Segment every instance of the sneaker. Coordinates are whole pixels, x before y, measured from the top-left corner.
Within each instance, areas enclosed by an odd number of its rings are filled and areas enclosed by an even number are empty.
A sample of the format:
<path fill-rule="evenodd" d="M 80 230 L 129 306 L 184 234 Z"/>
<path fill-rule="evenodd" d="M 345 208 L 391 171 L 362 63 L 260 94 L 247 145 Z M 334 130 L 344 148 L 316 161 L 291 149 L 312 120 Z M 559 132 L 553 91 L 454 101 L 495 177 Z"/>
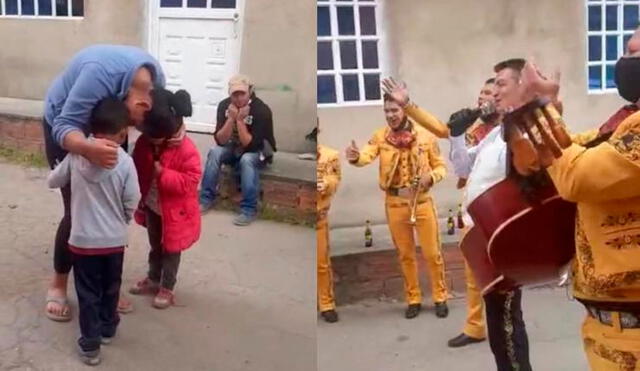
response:
<path fill-rule="evenodd" d="M 174 304 L 174 295 L 172 291 L 165 288 L 160 288 L 159 292 L 156 295 L 153 300 L 153 306 L 158 309 L 165 309 Z"/>
<path fill-rule="evenodd" d="M 410 304 L 407 308 L 405 312 L 405 318 L 410 319 L 417 317 L 419 313 L 421 310 L 421 306 L 420 302 L 415 304 Z"/>
<path fill-rule="evenodd" d="M 439 318 L 445 318 L 448 316 L 449 312 L 446 302 L 438 302 L 440 303 L 435 303 L 435 308 L 436 316 Z"/>
<path fill-rule="evenodd" d="M 100 356 L 99 358 L 100 350 L 99 349 L 91 351 L 85 351 L 81 349 L 79 349 L 79 356 L 81 361 L 85 364 L 91 366 L 95 366 L 99 364 L 100 364 L 101 360 Z"/>
<path fill-rule="evenodd" d="M 255 216 L 251 216 L 243 213 L 241 213 L 234 219 L 233 224 L 237 226 L 247 226 L 251 224 L 256 218 Z"/>
<path fill-rule="evenodd" d="M 112 342 L 114 338 L 114 336 L 109 337 L 103 336 L 101 338 L 101 345 L 110 345 Z"/>
<path fill-rule="evenodd" d="M 160 288 L 159 283 L 153 281 L 148 278 L 145 278 L 137 283 L 129 289 L 129 293 L 133 295 L 153 295 L 157 294 Z"/>
<path fill-rule="evenodd" d="M 336 311 L 334 310 L 329 310 L 321 312 L 321 315 L 325 321 L 329 323 L 333 323 L 338 322 L 338 315 Z"/>

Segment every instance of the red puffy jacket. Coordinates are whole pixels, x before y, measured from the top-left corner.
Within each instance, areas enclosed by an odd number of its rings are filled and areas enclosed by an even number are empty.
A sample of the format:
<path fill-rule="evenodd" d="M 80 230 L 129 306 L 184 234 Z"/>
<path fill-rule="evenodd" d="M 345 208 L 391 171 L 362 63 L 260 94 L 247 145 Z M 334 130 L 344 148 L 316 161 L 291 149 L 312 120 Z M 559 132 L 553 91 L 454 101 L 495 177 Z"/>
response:
<path fill-rule="evenodd" d="M 199 239 L 201 231 L 201 217 L 198 198 L 198 187 L 202 174 L 200 156 L 195 144 L 186 136 L 180 146 L 165 148 L 160 157 L 160 162 L 163 168 L 157 180 L 159 202 L 162 213 L 162 244 L 165 251 L 173 253 L 182 251 L 190 247 Z M 136 222 L 141 225 L 146 227 L 144 203 L 152 182 L 154 170 L 152 146 L 147 137 L 143 135 L 136 141 L 133 156 L 138 175 L 141 194 L 141 201 L 134 215 Z"/>

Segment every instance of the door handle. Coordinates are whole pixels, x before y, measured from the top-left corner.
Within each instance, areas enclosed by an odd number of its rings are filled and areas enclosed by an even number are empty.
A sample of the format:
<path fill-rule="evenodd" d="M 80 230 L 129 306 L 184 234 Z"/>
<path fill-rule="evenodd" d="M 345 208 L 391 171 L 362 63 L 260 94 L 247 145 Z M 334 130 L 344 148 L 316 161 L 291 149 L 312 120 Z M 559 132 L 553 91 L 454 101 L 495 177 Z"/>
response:
<path fill-rule="evenodd" d="M 237 39 L 238 37 L 238 32 L 237 27 L 239 22 L 240 16 L 238 12 L 235 12 L 233 15 L 233 31 L 234 39 Z"/>

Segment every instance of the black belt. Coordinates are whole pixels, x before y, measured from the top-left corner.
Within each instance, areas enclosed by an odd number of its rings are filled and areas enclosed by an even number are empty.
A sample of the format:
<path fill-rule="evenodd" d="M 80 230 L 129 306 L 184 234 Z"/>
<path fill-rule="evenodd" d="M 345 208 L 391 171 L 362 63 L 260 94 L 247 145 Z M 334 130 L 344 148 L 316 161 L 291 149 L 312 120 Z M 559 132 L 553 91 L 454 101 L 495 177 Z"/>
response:
<path fill-rule="evenodd" d="M 619 317 L 620 327 L 623 329 L 635 329 L 640 328 L 640 312 L 632 312 L 612 311 L 600 309 L 596 307 L 591 305 L 585 304 L 585 308 L 586 308 L 589 315 L 603 324 L 609 326 L 614 326 L 613 319 L 613 313 L 619 313 Z"/>
<path fill-rule="evenodd" d="M 399 196 L 401 192 L 410 192 L 412 191 L 410 187 L 405 187 L 401 188 L 388 188 L 386 191 L 388 195 L 393 196 Z M 421 190 L 420 194 L 426 193 L 425 190 Z"/>

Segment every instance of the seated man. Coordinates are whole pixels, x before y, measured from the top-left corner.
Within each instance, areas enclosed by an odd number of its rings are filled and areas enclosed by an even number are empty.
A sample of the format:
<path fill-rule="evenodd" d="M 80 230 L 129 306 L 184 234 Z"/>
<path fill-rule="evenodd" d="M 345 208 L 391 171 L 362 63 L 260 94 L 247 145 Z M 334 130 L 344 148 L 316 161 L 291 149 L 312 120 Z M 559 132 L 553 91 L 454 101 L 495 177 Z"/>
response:
<path fill-rule="evenodd" d="M 234 224 L 241 226 L 249 225 L 256 218 L 259 189 L 259 171 L 266 163 L 271 162 L 273 154 L 276 150 L 276 146 L 273 131 L 272 114 L 270 109 L 263 101 L 256 97 L 253 86 L 248 77 L 236 74 L 229 82 L 229 96 L 218 105 L 216 129 L 214 133 L 215 146 L 209 150 L 201 186 L 200 197 L 201 212 L 205 212 L 212 207 L 216 196 L 221 165 L 225 164 L 234 166 L 239 173 L 242 195 L 240 206 L 241 212 L 234 220 Z"/>

